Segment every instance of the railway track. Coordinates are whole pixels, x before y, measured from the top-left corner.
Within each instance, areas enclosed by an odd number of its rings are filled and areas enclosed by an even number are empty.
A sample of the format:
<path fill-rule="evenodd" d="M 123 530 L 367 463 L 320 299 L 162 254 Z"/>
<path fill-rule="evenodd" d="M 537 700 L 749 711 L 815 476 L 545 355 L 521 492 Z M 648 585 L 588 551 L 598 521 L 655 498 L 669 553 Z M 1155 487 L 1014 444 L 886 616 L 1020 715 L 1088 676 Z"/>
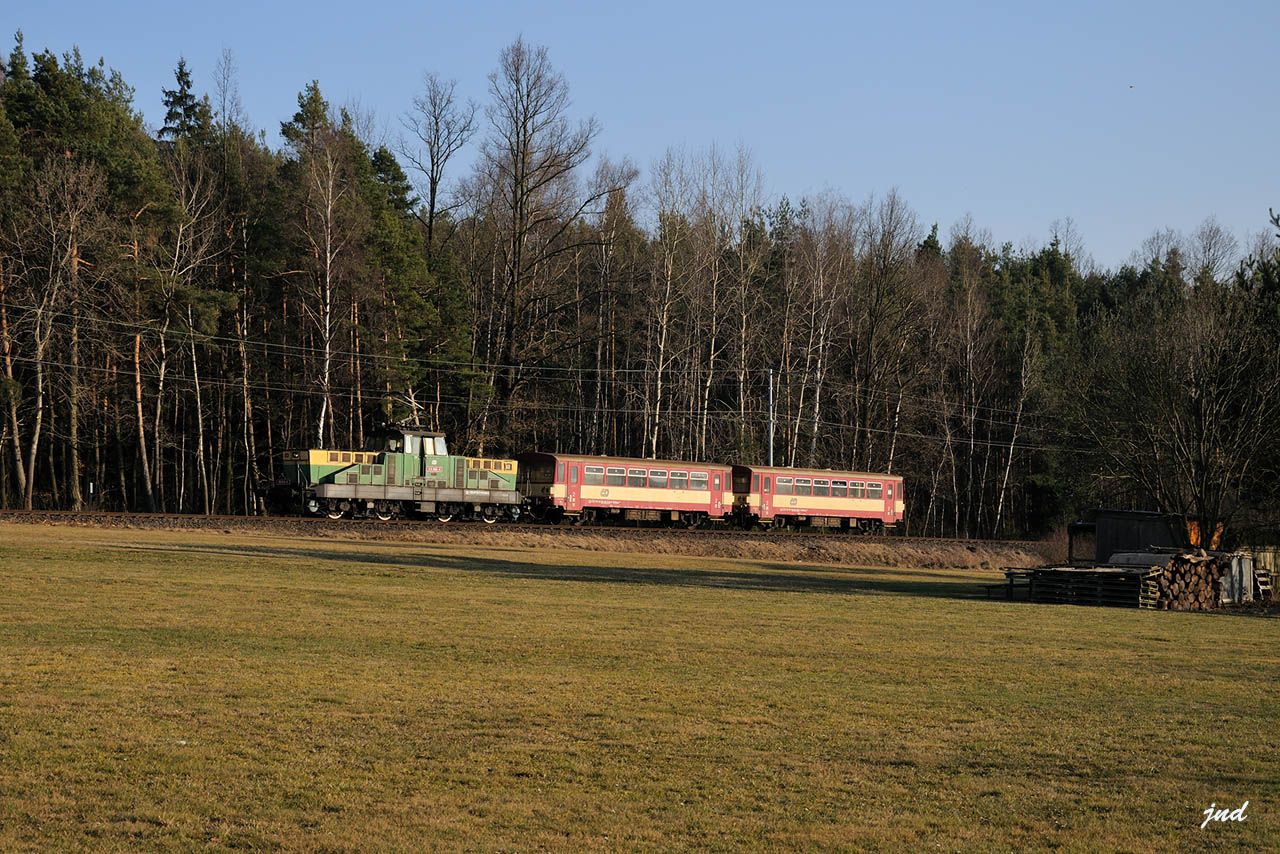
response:
<path fill-rule="evenodd" d="M 293 531 L 300 525 L 319 533 L 391 531 L 398 529 L 410 531 L 490 530 L 483 523 L 462 521 L 444 523 L 428 520 L 331 519 L 311 516 L 262 516 L 155 513 L 127 511 L 13 510 L 0 510 L 0 520 L 19 522 L 187 530 L 219 530 L 231 528 Z M 1037 542 L 1026 540 L 988 540 L 938 537 L 867 535 L 829 530 L 747 530 L 711 527 L 698 529 L 658 528 L 621 525 L 580 526 L 571 524 L 501 523 L 492 527 L 493 532 L 550 534 L 570 538 L 577 536 L 600 535 L 632 538 L 660 534 L 665 537 L 731 538 L 738 539 L 757 538 L 787 541 L 840 538 L 869 543 L 902 544 L 906 543 L 986 546 L 1033 547 Z"/>

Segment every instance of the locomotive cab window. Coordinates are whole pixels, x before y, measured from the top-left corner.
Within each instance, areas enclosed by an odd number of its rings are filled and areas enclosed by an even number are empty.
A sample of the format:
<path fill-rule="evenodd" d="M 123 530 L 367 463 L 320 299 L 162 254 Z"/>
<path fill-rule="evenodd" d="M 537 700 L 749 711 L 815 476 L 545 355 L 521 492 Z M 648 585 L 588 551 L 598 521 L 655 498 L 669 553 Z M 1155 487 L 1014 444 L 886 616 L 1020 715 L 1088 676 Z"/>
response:
<path fill-rule="evenodd" d="M 776 492 L 780 495 L 789 495 L 793 493 L 793 480 L 790 478 L 783 478 L 779 477 L 776 481 Z"/>
<path fill-rule="evenodd" d="M 882 492 L 883 488 L 881 483 L 867 483 L 867 497 L 871 499 L 878 499 L 882 498 Z"/>
<path fill-rule="evenodd" d="M 805 479 L 797 478 L 795 481 L 795 495 L 808 496 L 812 494 L 812 488 L 810 479 Z"/>
<path fill-rule="evenodd" d="M 670 489 L 686 489 L 688 485 L 688 472 L 678 471 L 672 471 L 670 474 Z"/>
<path fill-rule="evenodd" d="M 604 468 L 600 466 L 585 466 L 583 482 L 587 485 L 604 485 L 605 481 L 604 476 Z M 576 467 L 573 471 L 575 477 L 574 482 L 576 482 Z"/>
<path fill-rule="evenodd" d="M 815 480 L 813 486 L 813 494 L 816 496 L 828 496 L 830 487 L 828 480 Z"/>
<path fill-rule="evenodd" d="M 695 472 L 690 474 L 690 488 L 695 490 L 704 491 L 708 491 L 708 475 L 705 473 L 699 473 Z"/>
<path fill-rule="evenodd" d="M 629 469 L 628 474 L 628 486 L 633 487 L 645 487 L 647 483 L 647 471 L 643 469 Z"/>
<path fill-rule="evenodd" d="M 861 482 L 851 482 L 849 486 L 849 493 L 851 498 L 864 498 L 864 484 Z"/>
<path fill-rule="evenodd" d="M 664 470 L 650 470 L 650 488 L 667 488 L 668 472 Z"/>
<path fill-rule="evenodd" d="M 847 493 L 847 484 L 845 481 L 833 480 L 831 483 L 831 493 L 833 497 L 846 497 Z"/>
<path fill-rule="evenodd" d="M 624 486 L 626 483 L 626 472 L 625 468 L 619 467 L 608 467 L 606 477 L 606 483 L 610 486 Z"/>

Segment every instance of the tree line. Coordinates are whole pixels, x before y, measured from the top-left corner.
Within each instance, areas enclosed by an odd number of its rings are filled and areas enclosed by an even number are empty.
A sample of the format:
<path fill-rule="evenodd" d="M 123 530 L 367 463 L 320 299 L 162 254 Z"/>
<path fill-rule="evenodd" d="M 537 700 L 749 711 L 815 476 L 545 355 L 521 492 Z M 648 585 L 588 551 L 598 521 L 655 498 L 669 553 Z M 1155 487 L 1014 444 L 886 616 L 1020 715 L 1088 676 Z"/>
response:
<path fill-rule="evenodd" d="M 371 116 L 330 104 L 315 81 L 305 86 L 274 147 L 240 107 L 233 56 L 224 53 L 210 94 L 197 93 L 185 61 L 178 62 L 162 128 L 148 129 L 121 74 L 76 52 L 28 54 L 19 34 L 0 81 L 0 500 L 5 507 L 126 508 L 209 513 L 257 513 L 284 448 L 363 446 L 382 420 L 412 421 L 445 431 L 464 453 L 498 455 L 533 449 L 762 463 L 871 470 L 905 475 L 911 533 L 997 536 L 1043 532 L 1080 507 L 1099 503 L 1196 513 L 1205 519 L 1264 524 L 1275 492 L 1280 394 L 1280 255 L 1269 231 L 1244 248 L 1210 218 L 1191 236 L 1159 230 L 1117 270 L 1093 265 L 1071 221 L 1056 223 L 1044 245 L 1014 249 L 966 219 L 942 235 L 895 192 L 857 201 L 831 191 L 795 199 L 767 195 L 762 170 L 746 149 L 670 150 L 643 169 L 595 152 L 598 123 L 575 114 L 568 84 L 543 49 L 518 39 L 500 53 L 482 104 L 463 99 L 456 82 L 431 73 L 388 135 Z"/>

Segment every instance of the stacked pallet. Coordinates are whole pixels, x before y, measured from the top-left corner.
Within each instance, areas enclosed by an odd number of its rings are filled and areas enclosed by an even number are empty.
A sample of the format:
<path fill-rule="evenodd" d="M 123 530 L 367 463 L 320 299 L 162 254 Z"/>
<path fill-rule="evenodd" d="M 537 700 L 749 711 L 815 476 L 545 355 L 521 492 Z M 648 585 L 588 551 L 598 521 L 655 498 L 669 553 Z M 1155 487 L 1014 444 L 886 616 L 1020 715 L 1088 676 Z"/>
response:
<path fill-rule="evenodd" d="M 1157 568 L 1159 572 L 1151 586 L 1155 594 L 1153 602 L 1144 606 L 1163 610 L 1196 611 L 1213 609 L 1221 605 L 1221 580 L 1225 567 L 1223 561 L 1228 558 L 1212 556 L 1201 550 L 1197 552 L 1173 556 L 1167 565 Z"/>
<path fill-rule="evenodd" d="M 1134 608 L 1144 606 L 1150 595 L 1150 585 L 1160 574 L 1160 568 L 1124 567 L 1107 566 L 1086 568 L 1072 567 L 1046 567 L 1030 570 L 1029 600 L 1033 602 L 1051 604 L 1067 604 Z"/>

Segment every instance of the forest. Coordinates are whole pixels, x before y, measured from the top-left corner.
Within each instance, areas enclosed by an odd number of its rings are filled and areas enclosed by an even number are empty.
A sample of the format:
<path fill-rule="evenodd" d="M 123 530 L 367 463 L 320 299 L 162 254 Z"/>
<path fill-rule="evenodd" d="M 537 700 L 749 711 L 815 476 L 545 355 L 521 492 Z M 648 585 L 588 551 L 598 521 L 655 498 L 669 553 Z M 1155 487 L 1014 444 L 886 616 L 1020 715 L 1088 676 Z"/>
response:
<path fill-rule="evenodd" d="M 1280 429 L 1280 217 L 1260 210 L 1257 235 L 1234 237 L 1210 216 L 1190 235 L 1159 227 L 1116 269 L 1095 265 L 1070 219 L 1055 223 L 1040 245 L 1014 247 L 968 219 L 940 229 L 892 189 L 856 199 L 831 191 L 799 198 L 767 193 L 763 170 L 746 148 L 675 149 L 641 167 L 597 152 L 598 126 L 544 48 L 516 39 L 497 56 L 481 102 L 467 101 L 444 73 L 428 73 L 400 116 L 376 117 L 329 102 L 317 82 L 300 81 L 296 114 L 280 117 L 278 146 L 243 113 L 232 54 L 208 71 L 216 85 L 201 93 L 181 59 L 163 99 L 164 126 L 147 127 L 128 82 L 104 61 L 87 62 L 78 50 L 29 52 L 18 34 L 0 84 L 0 507 L 258 514 L 283 449 L 363 446 L 382 421 L 409 421 L 446 431 L 456 452 L 502 456 L 532 449 L 702 460 L 765 462 L 798 465 L 901 473 L 907 480 L 907 533 L 972 537 L 1038 536 L 1092 505 L 1166 510 L 1249 531 L 1275 527 Z"/>

